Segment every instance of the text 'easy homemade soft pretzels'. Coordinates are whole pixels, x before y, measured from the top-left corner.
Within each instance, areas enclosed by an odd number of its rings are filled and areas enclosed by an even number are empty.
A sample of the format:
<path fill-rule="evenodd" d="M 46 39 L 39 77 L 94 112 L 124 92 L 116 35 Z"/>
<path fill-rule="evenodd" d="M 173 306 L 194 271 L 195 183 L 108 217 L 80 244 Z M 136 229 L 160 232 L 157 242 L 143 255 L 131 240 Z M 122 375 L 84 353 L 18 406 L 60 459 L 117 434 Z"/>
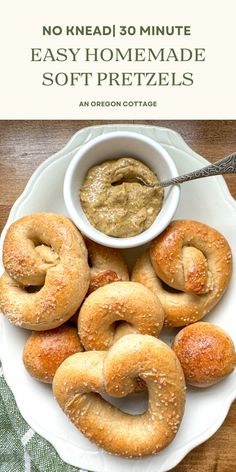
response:
<path fill-rule="evenodd" d="M 92 441 L 112 453 L 130 457 L 147 455 L 156 453 L 169 444 L 176 435 L 184 412 L 185 394 L 185 383 L 182 369 L 176 355 L 167 345 L 151 336 L 134 334 L 125 336 L 114 344 L 109 351 L 92 351 L 76 354 L 66 359 L 57 370 L 53 382 L 53 388 L 54 394 L 60 406 L 73 423 Z M 99 395 L 105 393 L 114 397 L 124 397 L 133 391 L 138 376 L 147 384 L 149 398 L 147 412 L 137 415 L 125 413 L 113 406 Z"/>
<path fill-rule="evenodd" d="M 99 288 L 88 296 L 81 307 L 78 319 L 78 331 L 80 338 L 85 350 L 105 350 L 108 348 L 122 336 L 131 332 L 137 332 L 141 334 L 149 334 L 157 337 L 163 327 L 164 314 L 163 309 L 158 299 L 149 289 L 138 283 L 126 281 L 122 282 L 115 282 Z"/>
<path fill-rule="evenodd" d="M 89 269 L 87 259 L 87 251 L 82 236 L 70 220 L 66 217 L 50 213 L 36 213 L 24 217 L 12 224 L 7 233 L 3 248 L 3 263 L 6 271 L 0 279 L 0 305 L 3 312 L 12 323 L 27 329 L 42 330 L 49 329 L 59 326 L 71 317 L 79 307 L 85 296 L 89 285 Z"/>
<path fill-rule="evenodd" d="M 170 326 L 183 326 L 198 321 L 212 309 L 221 298 L 229 282 L 232 271 L 232 257 L 230 248 L 225 238 L 216 230 L 200 222 L 187 220 L 180 220 L 172 222 L 164 232 L 152 241 L 150 249 L 137 260 L 132 273 L 132 280 L 142 283 L 154 292 L 159 298 L 164 309 L 166 323 Z"/>

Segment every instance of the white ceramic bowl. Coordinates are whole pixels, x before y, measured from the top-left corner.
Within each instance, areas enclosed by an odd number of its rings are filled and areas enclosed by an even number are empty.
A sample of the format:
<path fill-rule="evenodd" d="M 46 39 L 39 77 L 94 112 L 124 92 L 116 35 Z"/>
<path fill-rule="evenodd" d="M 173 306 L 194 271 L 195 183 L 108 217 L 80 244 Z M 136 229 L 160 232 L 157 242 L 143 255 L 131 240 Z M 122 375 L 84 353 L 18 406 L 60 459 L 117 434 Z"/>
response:
<path fill-rule="evenodd" d="M 129 248 L 139 246 L 148 242 L 163 231 L 174 216 L 179 201 L 180 193 L 180 187 L 174 186 L 165 189 L 164 202 L 162 209 L 153 223 L 148 229 L 136 236 L 124 238 L 118 238 L 109 236 L 99 231 L 90 224 L 83 211 L 80 203 L 79 192 L 87 172 L 91 167 L 107 160 L 116 159 L 123 156 L 128 156 L 136 158 L 144 163 L 157 174 L 159 180 L 169 179 L 178 175 L 176 167 L 172 159 L 166 150 L 154 140 L 138 133 L 117 131 L 101 135 L 82 146 L 72 159 L 69 165 L 65 176 L 64 185 L 64 199 L 67 210 L 71 218 L 84 235 L 101 244 L 109 247 L 124 248 Z"/>

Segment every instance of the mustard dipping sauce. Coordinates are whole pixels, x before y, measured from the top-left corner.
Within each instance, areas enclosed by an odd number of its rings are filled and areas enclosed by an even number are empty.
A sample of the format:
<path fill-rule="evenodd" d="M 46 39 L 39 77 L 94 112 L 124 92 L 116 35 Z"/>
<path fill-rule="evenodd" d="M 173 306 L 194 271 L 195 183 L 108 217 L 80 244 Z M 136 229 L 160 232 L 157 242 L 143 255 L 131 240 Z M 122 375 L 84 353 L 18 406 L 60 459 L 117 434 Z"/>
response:
<path fill-rule="evenodd" d="M 116 160 L 106 161 L 89 169 L 86 175 L 82 186 L 80 190 L 80 197 L 81 205 L 86 216 L 92 226 L 109 236 L 118 237 L 129 237 L 137 235 L 149 228 L 162 208 L 164 196 L 164 191 L 162 187 L 146 187 L 143 183 L 153 184 L 158 182 L 157 176 L 143 163 L 131 157 L 122 157 Z"/>

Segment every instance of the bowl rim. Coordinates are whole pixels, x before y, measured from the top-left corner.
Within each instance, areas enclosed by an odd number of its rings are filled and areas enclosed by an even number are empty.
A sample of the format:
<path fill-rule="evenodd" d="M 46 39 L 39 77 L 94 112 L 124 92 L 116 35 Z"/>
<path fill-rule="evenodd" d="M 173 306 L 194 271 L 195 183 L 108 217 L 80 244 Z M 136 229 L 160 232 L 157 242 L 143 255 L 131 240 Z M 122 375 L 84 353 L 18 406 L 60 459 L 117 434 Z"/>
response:
<path fill-rule="evenodd" d="M 105 246 L 122 249 L 131 248 L 139 246 L 149 242 L 162 232 L 168 225 L 172 219 L 177 209 L 180 197 L 180 186 L 176 185 L 170 186 L 169 195 L 172 199 L 171 210 L 167 219 L 163 217 L 162 224 L 156 225 L 157 230 L 154 230 L 156 218 L 151 226 L 141 233 L 134 236 L 124 238 L 120 238 L 109 236 L 93 227 L 88 220 L 82 208 L 81 209 L 85 218 L 85 222 L 75 206 L 72 194 L 72 181 L 74 173 L 77 168 L 79 163 L 92 148 L 100 143 L 114 139 L 122 139 L 131 138 L 145 143 L 158 151 L 161 157 L 166 162 L 172 178 L 178 176 L 177 167 L 167 150 L 152 138 L 133 131 L 113 131 L 98 136 L 81 146 L 72 158 L 67 168 L 63 185 L 63 193 L 65 205 L 70 216 L 76 226 L 85 236 L 98 243 Z M 93 162 L 88 169 L 97 164 Z M 147 165 L 144 159 L 143 163 Z"/>

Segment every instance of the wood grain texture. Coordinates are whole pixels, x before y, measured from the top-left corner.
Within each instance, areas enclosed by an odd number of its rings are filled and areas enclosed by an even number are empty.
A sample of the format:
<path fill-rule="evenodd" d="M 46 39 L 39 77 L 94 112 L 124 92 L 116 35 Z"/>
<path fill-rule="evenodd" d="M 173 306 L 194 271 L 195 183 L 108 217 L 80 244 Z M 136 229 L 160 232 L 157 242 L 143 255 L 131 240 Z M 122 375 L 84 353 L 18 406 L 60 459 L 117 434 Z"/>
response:
<path fill-rule="evenodd" d="M 118 121 L 12 121 L 0 121 L 0 232 L 5 224 L 11 207 L 16 199 L 22 192 L 29 178 L 41 162 L 54 153 L 61 149 L 75 132 L 84 127 L 101 124 L 122 123 Z M 126 123 L 142 124 L 169 127 L 180 133 L 191 148 L 211 162 L 214 162 L 236 150 L 236 121 L 166 121 L 130 121 Z M 189 453 L 181 463 L 172 472 L 232 472 L 236 470 L 236 402 L 234 402 L 224 423 L 213 437 Z M 226 176 L 226 180 L 233 197 L 236 198 L 236 175 Z"/>

